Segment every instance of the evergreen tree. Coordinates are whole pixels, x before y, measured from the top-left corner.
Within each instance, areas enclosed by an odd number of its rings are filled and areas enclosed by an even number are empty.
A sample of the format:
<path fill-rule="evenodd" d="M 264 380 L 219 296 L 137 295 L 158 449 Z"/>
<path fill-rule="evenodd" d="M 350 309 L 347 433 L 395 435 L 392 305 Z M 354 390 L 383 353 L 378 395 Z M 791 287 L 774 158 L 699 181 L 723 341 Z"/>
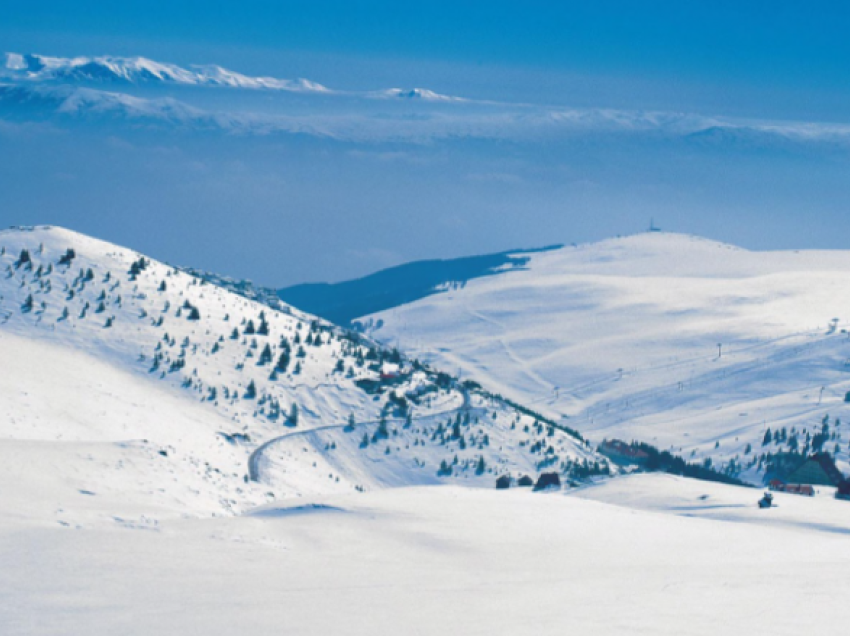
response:
<path fill-rule="evenodd" d="M 376 432 L 376 437 L 385 439 L 389 437 L 389 432 L 387 427 L 387 423 L 385 415 L 382 415 L 380 419 L 378 428 Z"/>
<path fill-rule="evenodd" d="M 762 443 L 762 446 L 766 446 L 770 444 L 772 441 L 772 436 L 771 429 L 769 428 L 768 427 L 764 435 Z"/>
<path fill-rule="evenodd" d="M 272 361 L 272 352 L 269 344 L 266 343 L 259 357 L 258 363 L 259 367 L 269 363 Z"/>
<path fill-rule="evenodd" d="M 248 335 L 252 335 L 256 333 L 255 324 L 254 326 L 253 320 L 248 320 L 244 330 L 243 329 L 244 334 Z"/>
<path fill-rule="evenodd" d="M 281 353 L 278 359 L 276 368 L 280 373 L 286 372 L 290 361 L 289 351 L 285 350 L 281 352 Z"/>
<path fill-rule="evenodd" d="M 299 413 L 297 404 L 293 402 L 291 406 L 288 418 L 288 423 L 292 426 L 297 426 L 298 422 Z"/>
<path fill-rule="evenodd" d="M 256 334 L 260 335 L 265 336 L 269 334 L 269 326 L 266 319 L 264 310 L 260 315 L 260 324 Z"/>
<path fill-rule="evenodd" d="M 66 265 L 70 266 L 71 263 L 76 256 L 75 250 L 68 248 L 64 254 L 60 258 L 58 262 L 59 265 Z"/>
<path fill-rule="evenodd" d="M 15 269 L 19 268 L 24 265 L 32 263 L 31 258 L 29 251 L 26 249 L 22 249 L 19 257 L 15 264 Z"/>
<path fill-rule="evenodd" d="M 253 380 L 251 380 L 248 386 L 244 395 L 245 399 L 252 399 L 256 398 L 256 388 L 255 384 Z"/>

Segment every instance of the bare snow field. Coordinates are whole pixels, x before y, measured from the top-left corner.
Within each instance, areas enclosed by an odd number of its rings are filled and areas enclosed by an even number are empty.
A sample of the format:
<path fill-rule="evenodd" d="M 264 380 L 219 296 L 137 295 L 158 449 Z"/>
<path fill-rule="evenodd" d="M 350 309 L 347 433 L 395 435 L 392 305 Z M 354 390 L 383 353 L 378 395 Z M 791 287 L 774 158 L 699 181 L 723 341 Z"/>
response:
<path fill-rule="evenodd" d="M 620 478 L 573 496 L 524 490 L 500 491 L 449 486 L 390 489 L 269 505 L 243 516 L 206 519 L 171 519 L 153 526 L 117 525 L 78 529 L 58 525 L 32 508 L 63 499 L 60 485 L 20 483 L 5 469 L 0 484 L 0 622 L 6 635 L 103 634 L 557 634 L 581 632 L 597 634 L 798 634 L 802 629 L 833 632 L 850 618 L 850 609 L 840 600 L 850 591 L 848 537 L 805 525 L 763 523 L 757 518 L 784 517 L 787 497 L 781 498 L 779 508 L 759 512 L 754 505 L 759 491 L 669 478 Z M 846 522 L 846 503 L 799 497 L 799 506 L 820 507 L 819 518 L 828 523 Z M 95 494 L 67 498 L 62 505 L 79 516 L 114 505 Z M 715 518 L 718 502 L 731 508 L 739 523 Z M 613 503 L 586 499 L 596 495 Z"/>

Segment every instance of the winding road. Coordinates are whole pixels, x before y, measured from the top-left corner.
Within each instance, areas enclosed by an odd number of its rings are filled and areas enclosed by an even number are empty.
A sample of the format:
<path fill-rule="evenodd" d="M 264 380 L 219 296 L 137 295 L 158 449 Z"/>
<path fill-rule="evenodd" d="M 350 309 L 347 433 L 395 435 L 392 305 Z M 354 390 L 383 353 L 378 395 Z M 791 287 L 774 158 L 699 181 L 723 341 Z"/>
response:
<path fill-rule="evenodd" d="M 267 450 L 284 440 L 316 432 L 343 428 L 349 425 L 347 423 L 328 425 L 289 432 L 268 440 L 256 448 L 249 457 L 248 462 L 249 479 L 258 483 L 260 476 L 260 459 Z M 462 406 L 455 408 L 411 418 L 414 421 L 471 411 L 471 400 L 468 390 L 456 384 L 454 388 L 460 392 L 463 400 Z M 380 424 L 380 419 L 361 422 L 355 422 L 356 427 Z M 387 422 L 404 422 L 401 418 L 387 419 Z"/>

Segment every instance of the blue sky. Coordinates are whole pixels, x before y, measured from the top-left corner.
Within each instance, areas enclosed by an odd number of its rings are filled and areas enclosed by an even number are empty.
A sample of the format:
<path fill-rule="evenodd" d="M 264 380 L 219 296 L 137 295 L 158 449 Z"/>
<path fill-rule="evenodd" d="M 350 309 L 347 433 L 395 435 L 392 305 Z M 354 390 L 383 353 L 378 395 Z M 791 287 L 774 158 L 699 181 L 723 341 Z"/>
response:
<path fill-rule="evenodd" d="M 130 244 L 166 260 L 210 268 L 274 285 L 321 279 L 336 280 L 414 258 L 445 257 L 547 243 L 591 240 L 642 229 L 651 215 L 663 226 L 756 247 L 843 247 L 835 228 L 846 216 L 848 153 L 843 144 L 761 141 L 728 135 L 678 141 L 597 130 L 548 138 L 548 132 L 505 139 L 456 132 L 481 123 L 467 119 L 427 143 L 374 139 L 296 140 L 291 136 L 174 135 L 115 123 L 71 127 L 65 119 L 38 122 L 42 129 L 22 128 L 22 114 L 0 115 L 0 141 L 8 150 L 0 159 L 0 207 L 10 223 L 55 222 Z M 3 3 L 0 36 L 6 50 L 54 55 L 139 55 L 176 64 L 215 63 L 246 74 L 309 78 L 336 89 L 360 91 L 420 86 L 451 95 L 563 109 L 618 109 L 634 114 L 646 110 L 752 122 L 848 123 L 850 108 L 850 6 L 836 2 L 306 2 L 80 2 Z M 252 98 L 250 109 L 331 110 L 336 118 L 372 124 L 383 117 L 382 107 L 262 98 Z M 181 93 L 175 97 L 207 110 L 232 99 Z M 192 230 L 201 240 L 187 243 L 182 237 Z M 157 231 L 140 221 L 155 218 Z"/>

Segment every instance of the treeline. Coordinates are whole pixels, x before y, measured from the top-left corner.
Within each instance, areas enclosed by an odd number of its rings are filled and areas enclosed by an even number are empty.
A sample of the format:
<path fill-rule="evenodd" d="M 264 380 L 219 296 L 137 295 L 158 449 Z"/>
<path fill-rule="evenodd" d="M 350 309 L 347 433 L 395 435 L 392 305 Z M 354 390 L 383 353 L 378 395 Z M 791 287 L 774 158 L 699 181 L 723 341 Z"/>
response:
<path fill-rule="evenodd" d="M 474 391 L 488 398 L 500 401 L 505 404 L 511 407 L 518 412 L 531 417 L 571 436 L 580 442 L 585 443 L 587 442 L 580 433 L 576 430 L 559 423 L 529 408 L 499 394 L 492 393 L 482 388 L 480 384 L 471 380 L 466 380 L 461 383 L 463 387 L 469 391 Z"/>
<path fill-rule="evenodd" d="M 708 466 L 702 464 L 689 463 L 682 458 L 667 451 L 662 451 L 651 445 L 644 442 L 633 442 L 632 447 L 647 453 L 648 458 L 644 466 L 647 471 L 654 472 L 664 472 L 676 475 L 703 480 L 741 486 L 750 486 L 750 485 L 732 476 L 719 472 Z"/>

